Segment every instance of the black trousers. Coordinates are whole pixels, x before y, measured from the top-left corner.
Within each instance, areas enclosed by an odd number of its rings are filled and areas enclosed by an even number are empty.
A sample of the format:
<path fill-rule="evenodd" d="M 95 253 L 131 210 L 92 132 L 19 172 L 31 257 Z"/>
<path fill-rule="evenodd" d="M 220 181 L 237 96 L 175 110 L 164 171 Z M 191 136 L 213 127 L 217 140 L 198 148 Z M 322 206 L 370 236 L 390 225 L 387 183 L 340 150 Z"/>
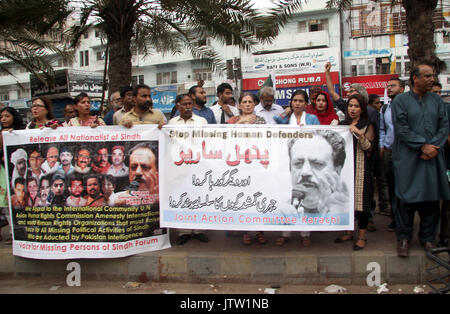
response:
<path fill-rule="evenodd" d="M 420 220 L 419 240 L 422 244 L 426 242 L 434 242 L 436 237 L 439 226 L 440 212 L 440 208 L 439 201 L 429 201 L 431 202 L 406 203 L 398 202 L 395 207 L 394 214 L 396 225 L 396 233 L 398 241 L 406 239 L 410 243 L 413 237 L 414 217 L 417 210 Z"/>
<path fill-rule="evenodd" d="M 390 150 L 385 149 L 383 159 L 383 164 L 384 176 L 387 184 L 388 190 L 388 195 L 390 206 L 391 204 L 392 213 L 393 215 L 394 210 L 395 186 L 395 182 L 393 166 L 392 155 L 392 151 Z"/>
<path fill-rule="evenodd" d="M 447 200 L 442 203 L 441 214 L 441 219 L 440 232 L 439 236 L 441 240 L 446 239 L 450 239 L 450 227 L 449 223 L 450 217 L 450 201 L 448 200 Z"/>

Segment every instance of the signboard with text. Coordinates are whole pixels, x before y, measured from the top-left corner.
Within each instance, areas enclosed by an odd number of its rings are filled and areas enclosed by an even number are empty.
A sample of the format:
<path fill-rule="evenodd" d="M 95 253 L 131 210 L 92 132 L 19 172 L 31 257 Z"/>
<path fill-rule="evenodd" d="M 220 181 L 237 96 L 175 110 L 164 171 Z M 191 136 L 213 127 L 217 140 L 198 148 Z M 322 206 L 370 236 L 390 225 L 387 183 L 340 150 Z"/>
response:
<path fill-rule="evenodd" d="M 189 229 L 244 230 L 266 231 L 353 230 L 353 137 L 346 126 L 308 126 L 302 127 L 262 125 L 242 126 L 217 126 L 206 125 L 196 127 L 164 126 L 160 138 L 160 198 L 161 208 L 160 219 L 161 227 Z"/>
<path fill-rule="evenodd" d="M 121 257 L 171 247 L 167 231 L 159 227 L 159 194 L 157 154 L 158 156 L 158 128 L 146 125 L 127 129 L 120 127 L 61 127 L 54 130 L 48 128 L 8 132 L 4 133 L 5 170 L 8 175 L 8 191 L 13 239 L 13 254 L 22 257 L 41 259 L 104 258 Z"/>

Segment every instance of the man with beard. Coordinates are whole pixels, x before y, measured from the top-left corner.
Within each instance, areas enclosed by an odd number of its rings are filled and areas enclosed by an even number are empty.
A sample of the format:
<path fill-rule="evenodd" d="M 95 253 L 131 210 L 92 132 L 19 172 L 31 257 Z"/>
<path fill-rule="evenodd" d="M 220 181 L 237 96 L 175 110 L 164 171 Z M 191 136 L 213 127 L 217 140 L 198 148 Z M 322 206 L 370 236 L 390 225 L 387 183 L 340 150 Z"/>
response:
<path fill-rule="evenodd" d="M 409 245 L 413 237 L 415 212 L 417 211 L 420 217 L 419 241 L 426 251 L 432 250 L 439 226 L 440 200 L 450 200 L 450 195 L 444 151 L 449 132 L 449 124 L 446 106 L 442 99 L 436 94 L 430 92 L 435 79 L 435 73 L 432 66 L 425 64 L 414 65 L 411 71 L 410 76 L 411 90 L 395 97 L 392 106 L 392 116 L 395 132 L 395 137 L 393 147 L 393 161 L 395 181 L 395 194 L 401 200 L 401 205 L 396 207 L 394 211 L 398 244 L 398 256 L 403 257 L 409 256 Z"/>
<path fill-rule="evenodd" d="M 63 175 L 66 176 L 70 175 L 75 169 L 76 168 L 72 165 L 73 155 L 72 151 L 67 147 L 66 147 L 61 148 L 61 149 L 59 157 L 60 161 L 60 165 L 57 171 Z"/>
<path fill-rule="evenodd" d="M 25 178 L 27 171 L 27 162 L 28 156 L 25 150 L 21 148 L 13 152 L 10 159 L 14 166 L 11 183 L 11 185 L 14 189 L 13 183 L 14 185 L 15 180 L 20 177 L 21 178 L 25 179 Z"/>
<path fill-rule="evenodd" d="M 395 197 L 395 179 L 394 177 L 392 151 L 394 140 L 394 126 L 392 118 L 392 104 L 388 102 L 381 107 L 380 118 L 379 149 L 384 173 L 388 188 L 388 195 L 391 212 L 387 207 L 385 211 L 380 210 L 380 214 L 390 216 L 392 217 L 392 221 L 388 227 L 388 231 L 395 232 L 395 221 L 393 217 L 393 213 L 397 205 L 397 201 Z M 398 78 L 391 78 L 387 85 L 387 96 L 393 101 L 395 97 L 403 93 L 405 88 L 405 83 Z"/>
<path fill-rule="evenodd" d="M 83 179 L 80 174 L 73 173 L 69 178 L 67 182 L 68 189 L 71 195 L 67 198 L 66 203 L 67 206 L 71 206 L 76 207 L 81 206 L 85 206 L 87 202 L 86 199 L 81 196 L 84 188 L 83 187 Z"/>
<path fill-rule="evenodd" d="M 107 146 L 101 143 L 97 150 L 92 165 L 92 170 L 96 173 L 102 174 L 106 174 L 110 167 L 111 166 L 109 162 L 109 155 Z"/>
<path fill-rule="evenodd" d="M 206 97 L 206 93 L 203 87 L 196 85 L 190 88 L 188 93 L 194 101 L 192 110 L 195 115 L 205 118 L 208 124 L 215 124 L 216 120 L 213 112 L 211 108 L 206 107 L 207 98 Z M 179 110 L 178 112 L 176 115 L 179 115 Z"/>
<path fill-rule="evenodd" d="M 91 162 L 91 158 L 89 149 L 88 148 L 81 146 L 83 147 L 80 147 L 76 155 L 75 160 L 75 170 L 76 172 L 84 174 L 90 172 L 91 168 L 90 166 Z"/>
<path fill-rule="evenodd" d="M 52 174 L 57 171 L 60 165 L 58 161 L 59 153 L 59 151 L 56 145 L 53 145 L 49 146 L 45 155 L 46 157 L 46 161 L 42 164 L 41 168 L 45 171 L 46 174 Z"/>
<path fill-rule="evenodd" d="M 163 115 L 160 111 L 156 110 L 152 110 L 153 103 L 151 97 L 151 89 L 146 85 L 137 85 L 133 92 L 133 97 L 135 105 L 130 111 L 123 116 L 120 123 L 127 128 L 131 128 L 134 124 L 158 124 L 158 127 L 160 128 L 165 124 Z"/>
<path fill-rule="evenodd" d="M 58 173 L 56 173 L 52 176 L 51 183 L 51 190 L 49 198 L 49 201 L 50 205 L 63 206 L 66 204 L 66 198 L 64 194 L 65 189 L 64 178 L 65 177 Z"/>
<path fill-rule="evenodd" d="M 284 112 L 284 109 L 279 105 L 275 104 L 275 91 L 272 87 L 266 86 L 268 87 L 263 87 L 260 91 L 260 102 L 255 108 L 255 114 L 259 116 L 263 117 L 267 124 L 276 124 L 275 120 L 272 118 L 276 115 L 278 115 Z"/>
<path fill-rule="evenodd" d="M 48 199 L 50 192 L 50 180 L 49 176 L 45 176 L 41 178 L 39 188 L 39 196 L 36 202 L 35 206 L 48 206 L 49 204 Z"/>
<path fill-rule="evenodd" d="M 132 148 L 129 152 L 130 156 L 129 171 L 129 176 L 130 186 L 128 190 L 114 194 L 114 197 L 110 197 L 110 204 L 112 203 L 116 206 L 121 206 L 139 203 L 140 204 L 145 205 L 153 203 L 158 201 L 159 185 L 158 175 L 156 161 L 156 157 L 148 143 L 141 143 Z M 143 200 L 148 198 L 148 201 Z"/>
<path fill-rule="evenodd" d="M 133 107 L 134 106 L 133 93 L 133 88 L 130 86 L 120 87 L 120 95 L 122 104 L 122 108 L 115 112 L 113 116 L 113 124 L 115 125 L 119 125 L 121 120 L 126 113 L 130 111 Z"/>
<path fill-rule="evenodd" d="M 177 95 L 175 102 L 180 115 L 173 118 L 169 121 L 169 125 L 186 125 L 207 124 L 206 119 L 197 115 L 192 112 L 193 101 L 191 97 L 187 94 Z M 176 242 L 179 246 L 185 243 L 192 237 L 202 242 L 208 242 L 209 239 L 203 230 L 178 229 L 178 236 Z"/>
<path fill-rule="evenodd" d="M 168 124 L 171 125 L 177 124 L 178 125 L 205 124 L 208 124 L 207 120 L 200 116 L 193 113 L 193 108 L 194 102 L 189 94 L 183 94 L 177 96 L 175 100 L 176 105 L 179 115 L 171 119 Z"/>
<path fill-rule="evenodd" d="M 86 204 L 87 206 L 94 207 L 98 207 L 102 206 L 107 205 L 106 199 L 105 198 L 101 192 L 102 181 L 98 174 L 89 174 L 88 175 L 84 177 L 84 180 L 87 194 L 85 198 Z"/>
<path fill-rule="evenodd" d="M 236 107 L 229 105 L 233 97 L 233 90 L 231 85 L 227 83 L 221 83 L 217 88 L 217 95 L 218 99 L 217 103 L 210 108 L 213 112 L 215 117 L 216 123 L 221 124 L 225 124 L 231 117 L 239 115 L 239 111 Z"/>

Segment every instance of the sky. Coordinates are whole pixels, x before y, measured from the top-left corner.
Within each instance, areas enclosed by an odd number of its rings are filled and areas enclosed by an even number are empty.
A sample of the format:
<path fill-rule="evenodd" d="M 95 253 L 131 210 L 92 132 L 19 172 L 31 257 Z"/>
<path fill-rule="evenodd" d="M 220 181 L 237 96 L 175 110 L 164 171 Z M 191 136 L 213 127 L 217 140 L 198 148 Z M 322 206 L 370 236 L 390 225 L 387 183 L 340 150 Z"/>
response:
<path fill-rule="evenodd" d="M 325 8 L 326 0 L 306 0 L 308 1 L 304 1 L 308 4 L 304 7 L 306 8 L 311 9 L 321 9 Z M 272 4 L 272 0 L 251 0 L 252 3 L 254 3 L 254 8 L 266 8 L 271 6 Z"/>

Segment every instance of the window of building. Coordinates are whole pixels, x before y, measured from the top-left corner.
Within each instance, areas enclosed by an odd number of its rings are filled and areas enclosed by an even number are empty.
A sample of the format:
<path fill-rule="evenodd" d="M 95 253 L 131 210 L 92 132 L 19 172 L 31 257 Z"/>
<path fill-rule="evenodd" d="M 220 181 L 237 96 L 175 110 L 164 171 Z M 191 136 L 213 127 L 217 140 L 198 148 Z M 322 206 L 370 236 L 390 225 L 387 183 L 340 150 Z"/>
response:
<path fill-rule="evenodd" d="M 95 30 L 95 37 L 98 38 L 100 37 L 100 31 L 99 30 Z"/>
<path fill-rule="evenodd" d="M 0 99 L 1 101 L 5 101 L 9 100 L 9 94 L 0 94 Z"/>
<path fill-rule="evenodd" d="M 400 62 L 396 62 L 396 73 L 400 75 L 402 74 L 402 63 Z"/>
<path fill-rule="evenodd" d="M 194 81 L 198 81 L 203 80 L 203 81 L 212 80 L 212 73 L 209 69 L 205 68 L 206 69 L 197 69 L 193 70 L 193 77 Z"/>
<path fill-rule="evenodd" d="M 99 51 L 96 53 L 97 61 L 105 60 L 105 51 Z"/>
<path fill-rule="evenodd" d="M 352 76 L 357 76 L 357 65 L 352 65 L 351 69 L 352 73 Z"/>
<path fill-rule="evenodd" d="M 365 65 L 363 64 L 361 65 L 359 65 L 358 68 L 359 68 L 358 71 L 358 75 L 365 75 Z"/>
<path fill-rule="evenodd" d="M 297 23 L 297 30 L 299 33 L 303 33 L 307 32 L 307 22 L 305 21 L 301 21 Z"/>
<path fill-rule="evenodd" d="M 132 76 L 132 78 L 131 83 L 132 87 L 136 87 L 137 85 L 137 76 Z"/>
<path fill-rule="evenodd" d="M 367 61 L 368 69 L 368 73 L 366 74 L 370 75 L 374 74 L 374 69 L 373 60 L 371 59 Z"/>
<path fill-rule="evenodd" d="M 177 82 L 177 72 L 175 71 L 171 71 L 173 72 L 161 72 L 156 74 L 157 84 L 158 85 L 172 84 L 176 84 Z"/>
<path fill-rule="evenodd" d="M 80 63 L 80 67 L 87 66 L 89 66 L 89 51 L 87 50 L 83 51 L 80 51 L 80 57 L 79 59 Z"/>
<path fill-rule="evenodd" d="M 390 74 L 390 59 L 388 58 L 376 58 L 376 74 Z"/>
<path fill-rule="evenodd" d="M 144 81 L 144 75 L 139 75 L 139 76 L 138 80 L 140 85 L 145 84 Z"/>
<path fill-rule="evenodd" d="M 326 19 L 322 19 L 318 20 L 310 20 L 309 23 L 309 31 L 311 32 L 320 31 L 324 31 L 328 30 L 328 20 Z"/>
<path fill-rule="evenodd" d="M 302 21 L 298 22 L 297 25 L 297 30 L 299 33 L 312 32 L 320 31 L 324 31 L 328 30 L 328 19 L 313 19 L 315 20 Z"/>

